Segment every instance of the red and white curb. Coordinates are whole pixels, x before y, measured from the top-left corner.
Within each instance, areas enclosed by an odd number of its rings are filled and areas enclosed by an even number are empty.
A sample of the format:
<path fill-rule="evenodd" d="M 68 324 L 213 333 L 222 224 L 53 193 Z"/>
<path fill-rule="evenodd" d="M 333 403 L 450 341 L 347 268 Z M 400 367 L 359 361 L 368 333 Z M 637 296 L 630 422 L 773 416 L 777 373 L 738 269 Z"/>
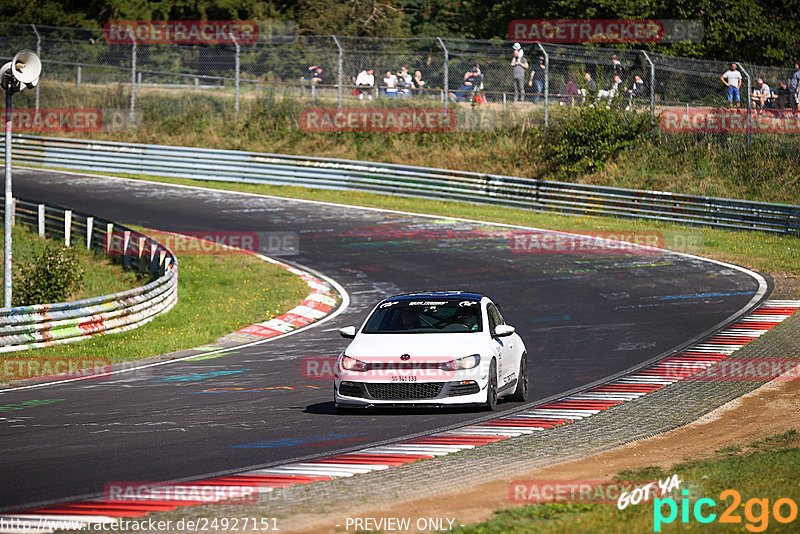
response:
<path fill-rule="evenodd" d="M 258 255 L 264 260 L 284 268 L 302 279 L 312 291 L 299 305 L 285 313 L 264 322 L 254 324 L 239 330 L 236 334 L 241 334 L 263 338 L 269 338 L 281 335 L 320 320 L 330 313 L 337 305 L 339 300 L 337 292 L 328 284 L 305 271 L 301 270 L 268 257 Z"/>
<path fill-rule="evenodd" d="M 800 300 L 768 300 L 745 317 L 701 343 L 613 381 L 534 408 L 461 428 L 352 452 L 225 476 L 179 484 L 184 488 L 223 487 L 229 491 L 266 493 L 296 485 L 361 474 L 445 455 L 574 422 L 685 379 L 719 362 L 796 313 L 800 307 Z M 75 524 L 102 524 L 125 518 L 142 517 L 151 512 L 175 510 L 179 506 L 210 504 L 196 499 L 166 500 L 138 498 L 134 500 L 115 501 L 102 499 L 80 501 L 26 510 L 15 513 L 0 515 L 0 533 L 51 532 L 48 521 L 64 521 L 75 522 L 70 528 L 79 529 Z M 260 325 L 270 330 L 281 331 L 267 322 Z"/>

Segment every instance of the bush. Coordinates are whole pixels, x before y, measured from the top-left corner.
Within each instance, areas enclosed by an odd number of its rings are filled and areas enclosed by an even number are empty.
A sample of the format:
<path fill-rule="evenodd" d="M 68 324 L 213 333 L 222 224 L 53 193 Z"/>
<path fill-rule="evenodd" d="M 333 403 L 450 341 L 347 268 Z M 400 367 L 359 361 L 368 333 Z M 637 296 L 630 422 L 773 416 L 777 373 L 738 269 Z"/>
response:
<path fill-rule="evenodd" d="M 70 295 L 79 290 L 82 286 L 84 272 L 78 262 L 75 252 L 71 249 L 62 245 L 54 245 L 47 244 L 39 257 L 28 263 L 21 266 L 15 276 L 13 302 L 14 306 L 52 303 L 66 301 Z"/>
<path fill-rule="evenodd" d="M 552 170 L 561 176 L 595 172 L 601 170 L 607 160 L 624 149 L 646 139 L 650 125 L 649 114 L 630 112 L 622 112 L 614 108 L 608 109 L 603 105 L 597 106 L 586 106 L 567 111 L 568 116 L 558 118 L 547 132 L 545 138 L 545 152 Z"/>

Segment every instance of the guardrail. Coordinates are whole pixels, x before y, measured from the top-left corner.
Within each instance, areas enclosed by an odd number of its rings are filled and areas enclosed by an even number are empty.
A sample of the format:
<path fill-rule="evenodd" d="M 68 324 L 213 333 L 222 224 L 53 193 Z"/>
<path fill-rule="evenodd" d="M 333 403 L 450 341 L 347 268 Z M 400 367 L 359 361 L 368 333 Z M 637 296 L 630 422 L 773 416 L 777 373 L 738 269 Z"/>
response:
<path fill-rule="evenodd" d="M 71 302 L 14 307 L 0 309 L 0 353 L 18 351 L 77 341 L 96 335 L 126 331 L 138 327 L 172 308 L 177 302 L 178 261 L 171 251 L 151 238 L 124 226 L 70 210 L 15 198 L 15 221 L 36 228 L 40 236 L 63 239 L 68 246 L 83 240 L 87 249 L 101 250 L 111 257 L 119 260 L 124 267 L 133 268 L 150 275 L 154 280 L 143 286 L 113 294 Z"/>
<path fill-rule="evenodd" d="M 179 177 L 206 180 L 351 190 L 403 196 L 498 205 L 574 215 L 592 215 L 644 219 L 720 228 L 753 230 L 800 235 L 800 206 L 619 188 L 393 164 L 236 151 L 27 136 L 16 136 L 13 147 L 15 161 L 48 167 L 155 176 Z"/>

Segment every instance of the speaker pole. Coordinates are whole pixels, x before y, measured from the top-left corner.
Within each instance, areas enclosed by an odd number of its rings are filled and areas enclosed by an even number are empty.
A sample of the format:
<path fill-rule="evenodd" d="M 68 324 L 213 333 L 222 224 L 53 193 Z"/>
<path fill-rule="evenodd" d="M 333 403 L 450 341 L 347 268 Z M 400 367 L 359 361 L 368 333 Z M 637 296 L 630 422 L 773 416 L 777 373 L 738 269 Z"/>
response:
<path fill-rule="evenodd" d="M 12 305 L 12 238 L 11 231 L 13 222 L 12 174 L 11 169 L 12 149 L 11 145 L 12 139 L 12 88 L 10 83 L 8 87 L 5 91 L 6 97 L 5 130 L 5 200 L 4 223 L 4 307 L 9 309 Z"/>

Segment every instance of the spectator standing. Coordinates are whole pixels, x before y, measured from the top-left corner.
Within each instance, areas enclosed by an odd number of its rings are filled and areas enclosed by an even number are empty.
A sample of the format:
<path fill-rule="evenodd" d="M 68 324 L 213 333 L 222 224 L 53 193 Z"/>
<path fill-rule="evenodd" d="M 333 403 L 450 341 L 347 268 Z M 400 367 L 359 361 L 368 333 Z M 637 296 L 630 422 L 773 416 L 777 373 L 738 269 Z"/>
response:
<path fill-rule="evenodd" d="M 538 104 L 539 100 L 544 88 L 546 66 L 543 56 L 538 56 L 538 65 L 534 65 L 531 70 L 530 81 L 529 79 L 528 85 L 534 88 L 534 104 Z"/>
<path fill-rule="evenodd" d="M 357 77 L 355 83 L 356 87 L 355 91 L 360 101 L 364 99 L 364 94 L 367 94 L 368 100 L 372 100 L 372 93 L 374 86 L 374 69 L 370 67 L 360 72 Z"/>
<path fill-rule="evenodd" d="M 735 99 L 737 109 L 740 107 L 740 89 L 742 81 L 742 75 L 738 70 L 738 66 L 735 62 L 731 64 L 731 69 L 725 72 L 720 78 L 727 88 L 727 99 L 729 103 L 729 107 L 732 107 Z"/>
<path fill-rule="evenodd" d="M 525 90 L 524 89 L 526 70 L 530 67 L 527 61 L 524 57 L 524 52 L 519 42 L 513 44 L 513 55 L 511 63 L 512 69 L 512 78 L 514 90 L 514 102 L 520 102 L 524 101 Z"/>
<path fill-rule="evenodd" d="M 397 78 L 391 71 L 387 71 L 383 80 L 384 90 L 384 94 L 389 98 L 394 98 L 397 94 Z"/>
<path fill-rule="evenodd" d="M 620 80 L 624 82 L 624 69 L 617 56 L 613 54 L 612 59 L 612 80 L 615 76 L 619 76 Z"/>
<path fill-rule="evenodd" d="M 800 62 L 795 62 L 795 71 L 790 81 L 789 87 L 791 100 L 790 103 L 790 108 L 800 110 L 800 95 L 797 93 L 800 93 Z"/>
<path fill-rule="evenodd" d="M 413 95 L 421 95 L 424 93 L 424 89 L 426 82 L 422 78 L 422 74 L 420 70 L 416 70 L 412 79 L 411 84 L 413 91 Z"/>
<path fill-rule="evenodd" d="M 756 85 L 751 95 L 752 103 L 753 107 L 764 109 L 768 101 L 771 97 L 771 88 L 764 82 L 762 78 L 758 78 Z"/>

